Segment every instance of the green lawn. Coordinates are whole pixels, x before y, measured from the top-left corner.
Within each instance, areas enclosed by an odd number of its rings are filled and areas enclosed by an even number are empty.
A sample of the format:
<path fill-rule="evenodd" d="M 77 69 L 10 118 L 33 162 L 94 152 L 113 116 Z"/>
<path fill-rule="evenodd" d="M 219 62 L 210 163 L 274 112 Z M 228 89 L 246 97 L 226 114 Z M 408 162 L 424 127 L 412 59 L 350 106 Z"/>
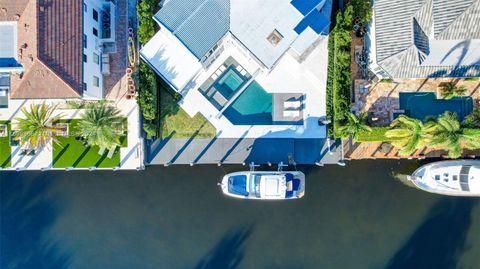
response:
<path fill-rule="evenodd" d="M 0 124 L 7 124 L 8 135 L 5 137 L 0 137 L 0 167 L 3 168 L 10 167 L 11 165 L 11 149 L 9 139 L 10 141 L 10 129 L 11 127 L 10 122 L 6 121 L 0 121 Z"/>
<path fill-rule="evenodd" d="M 188 138 L 192 137 L 201 138 L 213 138 L 216 134 L 216 128 L 204 117 L 198 113 L 192 118 L 182 109 L 178 106 L 177 101 L 170 92 L 163 87 L 160 91 L 160 96 L 161 132 L 162 137 L 183 138 Z"/>
<path fill-rule="evenodd" d="M 387 127 L 370 127 L 372 128 L 372 132 L 360 132 L 356 140 L 358 142 L 387 142 L 392 140 L 388 138 L 384 134 L 391 128 Z"/>
<path fill-rule="evenodd" d="M 78 120 L 62 120 L 60 121 L 69 123 L 69 131 L 71 135 L 67 137 L 58 137 L 58 143 L 53 143 L 53 168 L 64 168 L 68 167 L 83 168 L 95 167 L 102 168 L 112 168 L 120 165 L 120 150 L 118 147 L 112 158 L 108 158 L 108 149 L 101 155 L 97 153 L 101 150 L 98 146 L 88 147 L 83 146 L 83 142 L 76 140 L 76 136 L 75 136 Z M 122 147 L 126 147 L 128 142 L 126 135 L 122 139 Z"/>

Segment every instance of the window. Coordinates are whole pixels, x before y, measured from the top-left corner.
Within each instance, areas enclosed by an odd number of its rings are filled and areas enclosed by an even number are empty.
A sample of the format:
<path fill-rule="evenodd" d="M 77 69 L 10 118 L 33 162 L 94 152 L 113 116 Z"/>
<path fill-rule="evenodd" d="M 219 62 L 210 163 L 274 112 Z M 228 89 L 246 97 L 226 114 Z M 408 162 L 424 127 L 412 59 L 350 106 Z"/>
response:
<path fill-rule="evenodd" d="M 275 29 L 267 38 L 268 41 L 274 46 L 278 45 L 283 38 L 283 36 Z"/>
<path fill-rule="evenodd" d="M 87 37 L 84 33 L 83 35 L 83 46 L 86 50 L 87 46 Z"/>
<path fill-rule="evenodd" d="M 83 86 L 83 90 L 86 91 L 87 91 L 87 85 L 84 81 Z"/>
<path fill-rule="evenodd" d="M 88 11 L 87 6 L 84 2 L 83 4 L 83 8 L 85 13 L 89 12 Z"/>
<path fill-rule="evenodd" d="M 98 13 L 94 8 L 93 10 L 93 19 L 96 21 L 98 21 Z"/>
<path fill-rule="evenodd" d="M 94 52 L 93 55 L 93 60 L 95 64 L 99 65 L 99 61 L 100 61 L 99 55 Z"/>
<path fill-rule="evenodd" d="M 87 55 L 83 54 L 83 62 L 85 62 L 86 64 L 87 60 Z"/>
<path fill-rule="evenodd" d="M 99 77 L 95 76 L 93 76 L 93 84 L 95 87 L 99 87 Z"/>
<path fill-rule="evenodd" d="M 98 36 L 98 30 L 95 28 L 93 28 L 93 35 Z"/>

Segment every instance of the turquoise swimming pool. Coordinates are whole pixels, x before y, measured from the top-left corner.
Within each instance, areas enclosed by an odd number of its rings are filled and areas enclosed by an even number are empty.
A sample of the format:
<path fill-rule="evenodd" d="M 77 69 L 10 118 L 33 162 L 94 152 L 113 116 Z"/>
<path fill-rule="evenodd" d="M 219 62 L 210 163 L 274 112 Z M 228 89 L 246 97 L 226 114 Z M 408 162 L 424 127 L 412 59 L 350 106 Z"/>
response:
<path fill-rule="evenodd" d="M 465 116 L 469 115 L 473 109 L 473 99 L 470 97 L 456 97 L 449 100 L 437 99 L 436 94 L 432 92 L 424 93 L 399 93 L 400 109 L 405 110 L 405 114 L 410 117 L 422 120 L 430 116 L 437 116 L 447 111 L 456 112 L 459 120 L 463 120 Z"/>
<path fill-rule="evenodd" d="M 224 73 L 222 75 L 217 81 L 214 86 L 227 100 L 233 96 L 236 91 L 240 88 L 245 81 L 245 80 L 233 67 L 229 67 L 229 69 Z"/>
<path fill-rule="evenodd" d="M 235 101 L 224 111 L 223 115 L 227 117 L 234 125 L 269 125 L 273 124 L 272 119 L 272 95 L 264 90 L 261 85 L 254 80 Z"/>

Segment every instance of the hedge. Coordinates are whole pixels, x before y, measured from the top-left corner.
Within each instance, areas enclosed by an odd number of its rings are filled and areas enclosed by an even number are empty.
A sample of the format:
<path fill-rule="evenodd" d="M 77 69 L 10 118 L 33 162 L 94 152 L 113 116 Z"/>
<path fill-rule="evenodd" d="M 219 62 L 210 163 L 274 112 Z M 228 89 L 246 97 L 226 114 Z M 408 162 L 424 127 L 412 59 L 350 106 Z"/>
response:
<path fill-rule="evenodd" d="M 139 91 L 137 101 L 141 111 L 144 120 L 143 124 L 143 128 L 149 138 L 157 136 L 159 132 L 159 113 L 158 109 L 159 105 L 159 94 L 158 90 L 159 78 L 149 67 L 146 63 L 140 61 L 138 75 Z M 147 43 L 155 34 L 157 30 L 157 26 L 153 19 L 153 17 L 159 6 L 159 0 L 140 0 L 137 6 L 137 13 L 139 22 L 138 35 L 138 39 L 141 44 Z"/>
<path fill-rule="evenodd" d="M 137 6 L 137 14 L 139 22 L 138 35 L 138 39 L 141 44 L 145 44 L 155 35 L 156 31 L 156 25 L 154 21 L 153 22 L 153 17 L 158 8 L 159 4 L 159 0 L 140 0 Z"/>
<path fill-rule="evenodd" d="M 351 76 L 351 43 L 352 39 L 350 33 L 351 26 L 353 19 L 353 8 L 350 4 L 344 12 L 337 13 L 336 20 L 336 25 L 330 35 L 329 40 L 329 59 L 327 85 L 327 114 L 333 123 L 333 130 L 329 129 L 329 135 L 333 135 L 334 139 L 340 137 L 336 132 L 338 126 L 344 123 L 346 119 L 346 113 L 349 113 L 351 109 L 351 89 L 352 85 Z"/>

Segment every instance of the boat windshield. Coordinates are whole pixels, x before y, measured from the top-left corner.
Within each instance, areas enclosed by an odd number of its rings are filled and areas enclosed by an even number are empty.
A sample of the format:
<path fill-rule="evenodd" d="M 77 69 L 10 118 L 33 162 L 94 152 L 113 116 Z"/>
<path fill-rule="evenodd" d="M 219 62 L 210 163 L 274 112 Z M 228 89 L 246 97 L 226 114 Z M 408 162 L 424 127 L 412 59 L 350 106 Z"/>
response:
<path fill-rule="evenodd" d="M 469 184 L 469 174 L 470 168 L 473 166 L 469 165 L 465 165 L 461 167 L 460 176 L 460 184 L 462 191 L 470 191 Z"/>
<path fill-rule="evenodd" d="M 253 196 L 259 198 L 261 197 L 260 188 L 261 176 L 259 175 L 252 175 L 250 176 L 249 185 L 249 194 Z"/>

